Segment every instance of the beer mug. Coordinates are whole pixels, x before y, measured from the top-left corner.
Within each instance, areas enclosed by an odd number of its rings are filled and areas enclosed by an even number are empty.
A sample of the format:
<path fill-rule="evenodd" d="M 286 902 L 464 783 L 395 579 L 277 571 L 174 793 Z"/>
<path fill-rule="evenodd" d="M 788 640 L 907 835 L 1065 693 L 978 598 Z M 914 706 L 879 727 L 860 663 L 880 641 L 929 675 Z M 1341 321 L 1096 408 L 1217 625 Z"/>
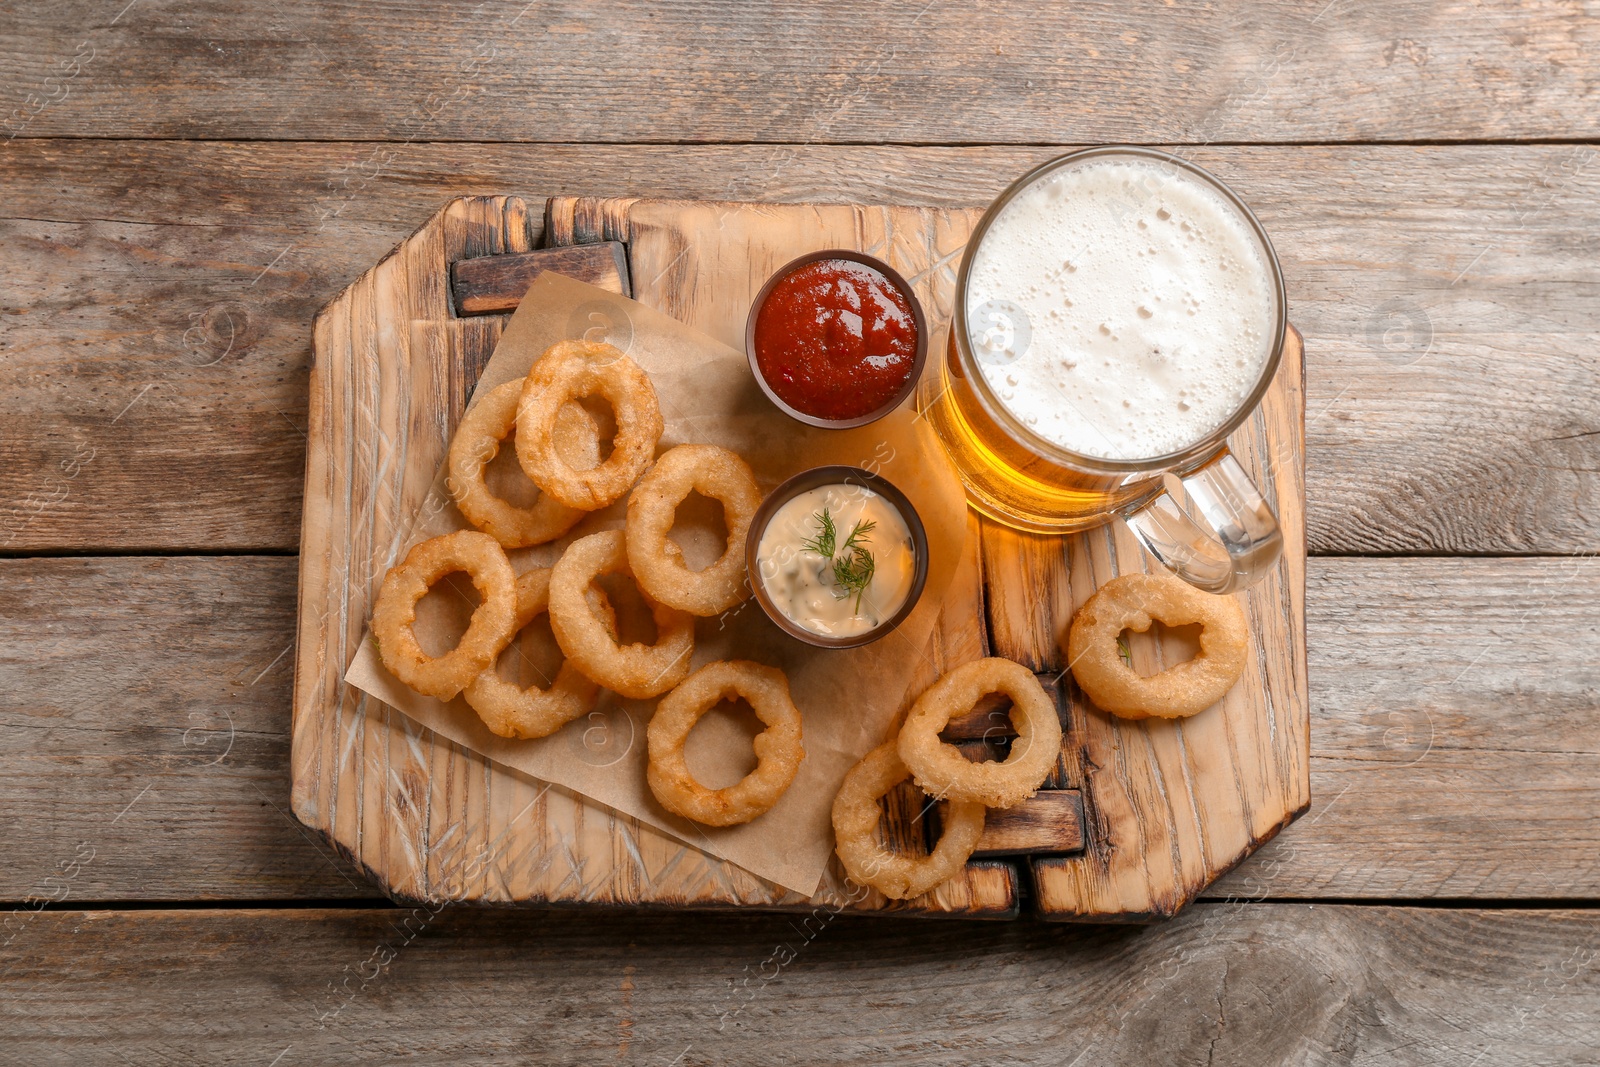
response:
<path fill-rule="evenodd" d="M 1066 534 L 1120 518 L 1155 559 L 1192 584 L 1217 594 L 1244 588 L 1275 566 L 1283 543 L 1274 512 L 1225 445 L 1226 437 L 1254 411 L 1278 368 L 1288 319 L 1282 274 L 1270 241 L 1254 215 L 1222 182 L 1192 163 L 1163 152 L 1137 147 L 1104 147 L 1075 152 L 1045 163 L 1013 183 L 984 213 L 964 250 L 945 355 L 922 382 L 917 403 L 949 452 L 975 509 L 1008 526 L 1029 531 Z M 1184 510 L 1167 491 L 1167 478 L 1178 477 L 1194 507 Z"/>

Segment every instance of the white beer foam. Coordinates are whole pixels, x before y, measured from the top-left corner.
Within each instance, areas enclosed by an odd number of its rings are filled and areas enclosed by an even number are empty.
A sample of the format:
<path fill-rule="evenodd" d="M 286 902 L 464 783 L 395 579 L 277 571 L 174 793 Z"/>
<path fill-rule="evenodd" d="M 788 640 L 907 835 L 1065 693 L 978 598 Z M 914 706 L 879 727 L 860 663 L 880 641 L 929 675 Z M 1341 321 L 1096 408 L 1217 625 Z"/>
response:
<path fill-rule="evenodd" d="M 1246 219 L 1215 189 L 1179 169 L 1155 162 L 1094 159 L 1053 172 L 1015 196 L 994 219 L 975 256 L 968 281 L 969 329 L 985 378 L 1011 414 L 1041 437 L 1079 455 L 1126 460 L 1170 455 L 1210 435 L 1244 404 L 1271 353 L 1275 313 L 1273 280 L 1262 248 Z M 985 304 L 1006 309 L 999 317 L 982 314 Z"/>

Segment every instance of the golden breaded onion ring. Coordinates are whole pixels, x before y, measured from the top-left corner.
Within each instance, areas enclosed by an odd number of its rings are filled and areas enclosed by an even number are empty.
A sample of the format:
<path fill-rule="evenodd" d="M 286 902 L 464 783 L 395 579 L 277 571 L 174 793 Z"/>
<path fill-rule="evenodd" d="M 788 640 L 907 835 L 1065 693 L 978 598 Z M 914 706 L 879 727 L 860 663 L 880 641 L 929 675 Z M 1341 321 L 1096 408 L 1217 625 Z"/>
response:
<path fill-rule="evenodd" d="M 594 709 L 600 687 L 567 662 L 563 662 L 552 681 L 543 688 L 536 685 L 524 688 L 500 678 L 492 662 L 464 691 L 464 697 L 492 733 L 505 738 L 531 739 L 547 736 L 579 716 Z M 512 637 L 547 610 L 551 569 L 541 568 L 524 573 L 516 581 L 516 613 Z"/>
<path fill-rule="evenodd" d="M 628 561 L 641 588 L 660 603 L 700 616 L 711 616 L 735 606 L 752 592 L 746 579 L 746 540 L 750 523 L 761 502 L 761 492 L 749 465 L 739 455 L 718 446 L 690 444 L 677 446 L 664 453 L 633 489 L 628 502 L 626 537 Z M 698 572 L 687 568 L 677 547 L 667 537 L 675 521 L 676 509 L 694 490 L 723 505 L 727 535 L 725 552 L 714 562 Z"/>
<path fill-rule="evenodd" d="M 931 854 L 917 857 L 886 850 L 879 842 L 878 829 L 883 813 L 878 800 L 911 775 L 892 740 L 870 752 L 848 772 L 832 805 L 832 822 L 836 838 L 836 852 L 848 876 L 857 883 L 873 887 L 890 899 L 907 899 L 927 893 L 959 872 L 978 844 L 984 828 L 986 813 L 983 804 L 951 800 L 945 811 L 941 838 Z"/>
<path fill-rule="evenodd" d="M 786 676 L 779 669 L 748 661 L 719 661 L 706 664 L 689 676 L 660 701 L 648 725 L 648 783 L 657 800 L 669 811 L 705 825 L 727 826 L 745 823 L 770 810 L 794 780 L 804 756 L 800 713 L 791 699 Z M 691 729 L 716 703 L 742 696 L 766 728 L 753 739 L 757 767 L 735 785 L 711 790 L 694 779 L 685 762 L 684 744 Z"/>
<path fill-rule="evenodd" d="M 1091 701 L 1102 710 L 1127 718 L 1191 716 L 1217 703 L 1240 678 L 1247 662 L 1249 635 L 1244 612 L 1234 596 L 1208 594 L 1170 575 L 1130 574 L 1111 579 L 1080 607 L 1073 620 L 1065 647 L 1074 678 Z M 1200 651 L 1194 658 L 1149 677 L 1141 677 L 1121 657 L 1117 639 L 1124 630 L 1147 632 L 1155 619 L 1170 627 L 1201 624 Z"/>
<path fill-rule="evenodd" d="M 515 634 L 515 577 L 503 550 L 494 537 L 475 531 L 459 531 L 419 542 L 387 574 L 375 602 L 371 624 L 381 660 L 393 676 L 416 691 L 443 700 L 451 700 L 491 664 Z M 413 629 L 417 603 L 440 578 L 457 571 L 467 572 L 482 599 L 456 647 L 442 656 L 430 657 L 420 648 Z"/>
<path fill-rule="evenodd" d="M 938 798 L 977 803 L 996 808 L 1010 808 L 1036 793 L 1054 767 L 1060 753 L 1062 731 L 1055 704 L 1031 671 L 1010 660 L 990 657 L 950 670 L 916 700 L 898 737 L 898 753 L 923 791 Z M 1017 730 L 1007 760 L 972 763 L 954 746 L 941 741 L 939 735 L 953 717 L 969 712 L 984 695 L 1000 692 L 1012 699 L 1010 717 Z"/>
<path fill-rule="evenodd" d="M 604 620 L 597 615 L 587 595 L 597 577 L 611 573 L 630 573 L 622 530 L 608 530 L 573 541 L 552 570 L 549 589 L 549 613 L 552 630 L 568 661 L 593 681 L 627 698 L 642 699 L 659 695 L 675 687 L 688 674 L 694 641 L 694 617 L 643 596 L 658 629 L 657 643 L 621 645 Z"/>
<path fill-rule="evenodd" d="M 532 481 L 561 504 L 583 510 L 597 510 L 624 496 L 650 464 L 663 429 L 656 392 L 648 377 L 636 363 L 610 344 L 563 340 L 549 348 L 530 370 L 520 398 L 517 416 L 516 448 L 519 462 Z M 603 462 L 587 470 L 575 470 L 560 454 L 555 442 L 556 420 L 563 405 L 590 395 L 600 395 L 610 404 L 618 424 L 612 452 Z"/>
<path fill-rule="evenodd" d="M 484 468 L 497 456 L 505 439 L 514 431 L 525 380 L 519 379 L 501 384 L 466 411 L 449 448 L 447 486 L 462 515 L 477 528 L 495 537 L 506 548 L 526 547 L 550 541 L 569 531 L 587 512 L 564 505 L 544 492 L 530 507 L 518 507 L 494 495 L 484 482 Z M 570 402 L 560 408 L 552 430 L 554 451 L 570 464 L 593 467 L 600 459 L 598 429 L 592 417 L 578 404 Z"/>

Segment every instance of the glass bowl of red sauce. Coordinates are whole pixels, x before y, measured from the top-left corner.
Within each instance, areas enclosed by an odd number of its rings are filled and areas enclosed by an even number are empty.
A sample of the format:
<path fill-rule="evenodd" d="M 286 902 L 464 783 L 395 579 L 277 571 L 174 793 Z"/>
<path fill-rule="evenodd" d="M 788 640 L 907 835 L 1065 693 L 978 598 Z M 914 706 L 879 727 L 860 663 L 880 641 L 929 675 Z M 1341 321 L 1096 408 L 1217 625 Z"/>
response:
<path fill-rule="evenodd" d="M 752 304 L 746 331 L 746 351 L 754 376 L 767 396 L 788 415 L 807 425 L 843 429 L 870 423 L 894 410 L 911 394 L 921 375 L 926 356 L 927 332 L 924 315 L 908 281 L 881 260 L 858 251 L 833 249 L 809 253 L 785 265 L 766 282 Z"/>

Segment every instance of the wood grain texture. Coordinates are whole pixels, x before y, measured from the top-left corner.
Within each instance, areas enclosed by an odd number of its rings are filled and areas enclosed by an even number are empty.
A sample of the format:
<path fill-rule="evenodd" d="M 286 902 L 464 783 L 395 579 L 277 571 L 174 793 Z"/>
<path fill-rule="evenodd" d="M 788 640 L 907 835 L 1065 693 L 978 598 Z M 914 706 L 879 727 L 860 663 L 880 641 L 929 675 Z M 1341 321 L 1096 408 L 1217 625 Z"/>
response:
<path fill-rule="evenodd" d="M 993 809 L 987 812 L 983 833 L 974 852 L 975 857 L 1006 855 L 1028 855 L 1077 851 L 1083 847 L 1084 839 L 1082 794 L 1079 790 L 1046 789 L 1010 809 Z"/>
<path fill-rule="evenodd" d="M 296 145 L 16 140 L 0 156 L 0 242 L 10 267 L 0 278 L 0 551 L 292 549 L 298 542 L 310 321 L 316 310 L 457 192 L 608 193 L 966 206 L 983 203 L 1025 168 L 1061 151 L 1053 147 L 984 148 L 628 146 Z M 1314 553 L 1551 553 L 1592 551 L 1600 472 L 1600 410 L 1592 387 L 1600 367 L 1590 336 L 1600 330 L 1600 153 L 1586 145 L 1416 147 L 1214 147 L 1186 152 L 1235 186 L 1265 221 L 1283 258 L 1294 320 L 1308 338 L 1308 542 Z"/>
<path fill-rule="evenodd" d="M 148 0 L 119 18 L 120 7 L 73 1 L 15 11 L 0 41 L 0 83 L 13 131 L 29 136 L 623 142 L 1207 142 L 1580 137 L 1597 132 L 1591 56 L 1600 43 L 1593 20 L 1557 0 L 1474 5 L 1455 0 L 1416 0 L 1375 8 L 1311 0 L 1266 6 L 1237 0 L 1201 7 L 1155 3 L 991 4 L 982 11 L 910 0 L 879 4 L 785 2 L 757 7 L 698 2 L 672 5 L 571 0 L 554 9 L 496 0 L 457 11 L 406 0 L 377 9 L 294 0 L 257 10 Z M 61 62 L 77 56 L 79 74 L 63 79 Z"/>
<path fill-rule="evenodd" d="M 0 560 L 0 813 L 7 842 L 0 870 L 0 900 L 275 899 L 376 896 L 375 887 L 289 814 L 288 702 L 293 671 L 294 559 L 175 558 Z"/>
<path fill-rule="evenodd" d="M 607 242 L 467 259 L 452 264 L 450 277 L 454 311 L 461 315 L 512 312 L 540 272 L 552 271 L 625 296 L 631 295 L 625 249 L 619 242 Z"/>
<path fill-rule="evenodd" d="M 1313 720 L 1312 811 L 1207 892 L 1213 898 L 1580 899 L 1600 897 L 1600 766 L 1585 739 L 1600 736 L 1600 561 L 1577 559 L 1319 559 L 1308 563 L 1308 639 Z M 121 557 L 0 561 L 0 790 L 0 826 L 8 835 L 7 864 L 0 864 L 0 901 L 52 896 L 80 841 L 97 852 L 67 888 L 67 900 L 284 899 L 374 894 L 378 891 L 310 834 L 297 834 L 285 801 L 296 567 L 293 560 L 261 557 L 142 559 Z M 218 763 L 226 727 L 231 714 L 238 740 Z"/>
<path fill-rule="evenodd" d="M 1389 1067 L 1484 1064 L 1523 1067 L 1592 1063 L 1600 1052 L 1600 913 L 1255 904 L 1201 906 L 1154 930 L 954 922 L 937 927 L 829 917 L 545 915 L 461 909 L 38 913 L 18 919 L 18 940 L 0 951 L 9 966 L 5 1052 L 28 1065 L 197 1062 L 284 1067 L 310 1063 L 545 1064 L 903 1064 L 911 1066 L 1100 1064 L 1382 1065 Z"/>
<path fill-rule="evenodd" d="M 1247 897 L 1279 892 L 1334 897 L 1407 897 L 1418 886 L 1441 898 L 1487 896 L 1530 898 L 1551 890 L 1571 899 L 1599 896 L 1600 784 L 1595 775 L 1600 703 L 1600 559 L 1590 556 L 1522 561 L 1431 559 L 1320 561 L 1309 581 L 1311 672 L 1315 713 L 1312 746 L 1315 799 L 1312 812 L 1212 892 Z"/>

